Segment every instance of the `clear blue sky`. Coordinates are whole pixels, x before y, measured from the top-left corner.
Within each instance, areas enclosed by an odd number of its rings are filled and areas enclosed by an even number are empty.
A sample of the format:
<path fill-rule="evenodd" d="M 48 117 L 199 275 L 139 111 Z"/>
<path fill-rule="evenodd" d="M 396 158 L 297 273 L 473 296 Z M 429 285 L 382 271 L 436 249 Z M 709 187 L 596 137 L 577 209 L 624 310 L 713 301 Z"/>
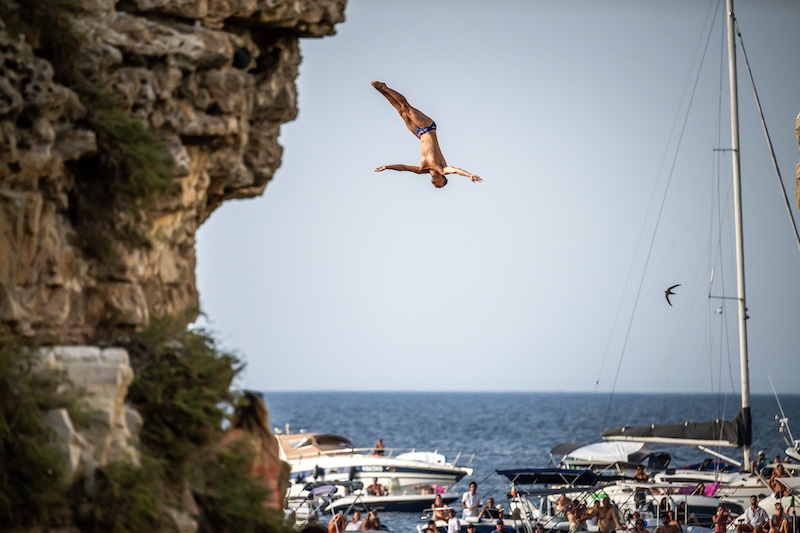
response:
<path fill-rule="evenodd" d="M 715 268 L 714 294 L 736 295 L 730 221 L 719 235 L 716 221 L 731 214 L 730 156 L 714 148 L 729 148 L 727 69 L 722 32 L 724 1 L 499 1 L 495 2 L 406 0 L 402 3 L 350 0 L 337 36 L 301 42 L 298 119 L 282 128 L 283 162 L 261 198 L 225 203 L 198 232 L 198 284 L 207 326 L 248 363 L 242 386 L 261 390 L 594 391 L 717 392 L 739 387 L 735 305 L 708 300 L 711 267 Z M 796 393 L 800 366 L 800 258 L 773 171 L 739 49 L 742 163 L 751 380 L 753 392 L 770 392 L 769 373 L 779 393 Z M 736 11 L 795 216 L 796 117 L 800 109 L 800 2 L 786 0 L 738 1 Z M 445 189 L 435 190 L 425 176 L 372 169 L 383 164 L 419 162 L 419 144 L 386 101 L 369 84 L 383 80 L 438 123 L 440 144 L 448 162 L 484 177 L 482 185 L 454 175 Z M 670 308 L 663 290 L 680 282 Z M 702 71 L 696 75 L 708 39 Z"/>

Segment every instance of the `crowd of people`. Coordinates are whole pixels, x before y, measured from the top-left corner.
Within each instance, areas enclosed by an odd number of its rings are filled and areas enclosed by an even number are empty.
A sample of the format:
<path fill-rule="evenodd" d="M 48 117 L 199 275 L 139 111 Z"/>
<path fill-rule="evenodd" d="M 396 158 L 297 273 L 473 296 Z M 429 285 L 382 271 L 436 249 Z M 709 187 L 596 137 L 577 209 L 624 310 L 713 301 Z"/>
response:
<path fill-rule="evenodd" d="M 474 533 L 476 521 L 488 519 L 495 520 L 495 533 L 505 533 L 505 519 L 519 519 L 519 514 L 507 517 L 505 509 L 496 505 L 494 498 L 483 498 L 477 491 L 478 485 L 474 480 L 460 498 L 461 516 L 459 520 L 457 509 L 444 504 L 442 494 L 436 494 L 431 508 L 432 514 L 424 533 L 439 533 L 437 528 L 446 524 L 447 533 L 461 533 L 462 521 L 466 523 L 467 533 Z M 595 497 L 590 507 L 583 501 L 576 499 L 571 500 L 563 494 L 555 501 L 554 512 L 568 521 L 570 532 L 586 531 L 590 529 L 605 533 L 622 530 L 638 533 L 644 533 L 647 524 L 638 510 L 631 514 L 628 522 L 623 525 L 620 511 L 605 493 Z M 789 533 L 793 531 L 791 518 L 785 511 L 781 502 L 777 498 L 774 505 L 775 511 L 771 516 L 758 504 L 765 494 L 750 497 L 750 505 L 735 527 L 736 533 Z M 778 455 L 771 466 L 766 461 L 765 454 L 762 450 L 751 464 L 752 475 L 762 476 L 767 482 L 769 489 L 776 498 L 789 495 L 790 491 L 779 479 L 792 476 Z M 370 511 L 364 519 L 357 510 L 350 521 L 341 513 L 334 516 L 328 526 L 328 533 L 340 533 L 344 531 L 364 531 L 381 529 L 381 524 L 376 511 Z M 684 501 L 674 510 L 667 507 L 659 510 L 660 522 L 654 533 L 683 533 L 685 525 L 698 522 L 689 512 Z M 720 504 L 712 520 L 714 533 L 725 533 L 733 528 L 734 518 L 725 504 Z M 647 499 L 647 488 L 638 485 L 633 494 L 637 510 Z M 375 477 L 372 484 L 364 490 L 371 495 L 386 495 L 384 488 Z M 641 465 L 637 469 L 633 479 L 642 484 L 650 480 Z M 372 452 L 376 455 L 384 454 L 383 444 L 379 438 Z"/>
<path fill-rule="evenodd" d="M 342 533 L 346 531 L 376 531 L 381 529 L 381 521 L 376 510 L 367 511 L 366 517 L 362 517 L 362 513 L 358 511 L 353 511 L 352 519 L 348 520 L 346 516 L 342 513 L 335 514 L 330 520 L 328 524 L 328 533 Z"/>

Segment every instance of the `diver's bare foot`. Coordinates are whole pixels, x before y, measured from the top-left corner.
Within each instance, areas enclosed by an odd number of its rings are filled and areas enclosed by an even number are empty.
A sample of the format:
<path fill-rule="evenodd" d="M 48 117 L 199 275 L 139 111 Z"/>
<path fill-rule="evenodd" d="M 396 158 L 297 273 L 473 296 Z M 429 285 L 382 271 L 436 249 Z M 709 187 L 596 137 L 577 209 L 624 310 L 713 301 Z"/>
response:
<path fill-rule="evenodd" d="M 378 81 L 374 81 L 370 83 L 374 88 L 380 91 L 386 88 L 386 84 L 382 82 Z"/>

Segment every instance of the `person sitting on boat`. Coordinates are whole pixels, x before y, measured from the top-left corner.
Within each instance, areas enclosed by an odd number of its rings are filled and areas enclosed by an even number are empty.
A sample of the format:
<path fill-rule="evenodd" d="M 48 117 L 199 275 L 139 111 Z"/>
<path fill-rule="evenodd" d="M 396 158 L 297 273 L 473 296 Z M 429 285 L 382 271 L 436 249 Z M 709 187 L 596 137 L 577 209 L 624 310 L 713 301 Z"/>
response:
<path fill-rule="evenodd" d="M 645 528 L 645 523 L 643 519 L 642 518 L 638 518 L 634 523 L 632 530 L 635 533 L 643 533 L 646 531 Z"/>
<path fill-rule="evenodd" d="M 665 515 L 662 515 L 662 525 L 656 529 L 655 533 L 677 533 L 680 531 L 679 527 L 677 523 L 671 524 L 669 516 Z"/>
<path fill-rule="evenodd" d="M 764 450 L 760 450 L 756 460 L 752 462 L 751 467 L 751 471 L 752 475 L 761 474 L 759 475 L 764 475 L 767 464 L 767 461 Z"/>
<path fill-rule="evenodd" d="M 668 519 L 668 524 L 677 528 L 677 531 L 681 532 L 683 530 L 680 523 L 676 518 L 675 516 L 675 512 L 672 510 L 668 510 L 666 514 Z"/>
<path fill-rule="evenodd" d="M 451 508 L 448 511 L 447 533 L 460 533 L 460 524 L 458 518 L 456 517 L 456 513 L 455 509 Z M 468 530 L 470 525 L 475 526 L 472 524 L 468 524 Z"/>
<path fill-rule="evenodd" d="M 486 505 L 480 512 L 478 516 L 479 519 L 495 519 L 500 518 L 500 510 L 495 506 L 495 502 L 493 498 L 489 497 Z"/>
<path fill-rule="evenodd" d="M 717 509 L 717 511 L 712 520 L 714 527 L 714 533 L 726 533 L 728 525 L 732 520 L 732 518 L 728 510 L 724 505 L 720 504 Z"/>
<path fill-rule="evenodd" d="M 504 521 L 502 520 L 497 520 L 495 524 L 495 532 L 498 533 L 504 533 L 505 530 L 504 525 Z"/>
<path fill-rule="evenodd" d="M 345 528 L 345 531 L 361 531 L 363 524 L 360 511 L 354 511 L 352 519 Z"/>
<path fill-rule="evenodd" d="M 680 523 L 687 524 L 692 523 L 690 524 L 699 525 L 699 521 L 695 515 L 689 513 L 687 505 L 685 501 L 683 501 L 678 504 L 677 513 L 677 522 L 680 528 Z"/>
<path fill-rule="evenodd" d="M 785 478 L 790 476 L 780 462 L 775 468 L 768 482 L 768 485 L 775 496 L 779 498 L 782 495 L 788 495 L 790 491 L 779 482 L 776 480 L 779 478 Z"/>
<path fill-rule="evenodd" d="M 788 517 L 784 512 L 781 502 L 775 502 L 775 514 L 770 519 L 768 523 L 769 531 L 771 533 L 789 533 L 789 524 Z"/>
<path fill-rule="evenodd" d="M 469 490 L 463 494 L 461 499 L 462 507 L 462 516 L 465 518 L 478 516 L 483 505 L 483 500 L 477 493 L 477 483 L 473 481 L 469 485 Z"/>
<path fill-rule="evenodd" d="M 609 497 L 605 497 L 599 512 L 597 525 L 600 532 L 610 532 L 624 529 L 620 522 L 617 510 Z"/>
<path fill-rule="evenodd" d="M 442 494 L 436 494 L 432 507 L 432 519 L 436 521 L 447 521 L 449 509 L 447 505 L 443 503 Z"/>
<path fill-rule="evenodd" d="M 378 438 L 371 452 L 371 455 L 376 456 L 383 456 L 385 452 L 385 448 L 383 442 L 381 438 Z"/>
<path fill-rule="evenodd" d="M 373 483 L 366 488 L 366 493 L 371 496 L 381 496 L 385 495 L 384 488 L 382 485 L 378 483 L 378 478 L 373 478 Z"/>
<path fill-rule="evenodd" d="M 750 507 L 744 512 L 745 522 L 737 526 L 736 533 L 747 533 L 751 532 L 756 533 L 762 533 L 769 520 L 769 517 L 764 509 L 758 506 L 758 498 L 755 494 L 750 497 Z"/>

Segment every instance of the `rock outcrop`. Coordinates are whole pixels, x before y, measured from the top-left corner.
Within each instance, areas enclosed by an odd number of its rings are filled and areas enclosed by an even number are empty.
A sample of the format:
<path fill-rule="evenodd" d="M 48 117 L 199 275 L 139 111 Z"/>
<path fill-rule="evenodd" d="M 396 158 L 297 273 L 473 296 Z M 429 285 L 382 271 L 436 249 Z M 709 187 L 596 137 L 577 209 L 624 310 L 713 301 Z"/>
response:
<path fill-rule="evenodd" d="M 279 166 L 282 150 L 277 141 L 281 125 L 297 116 L 295 80 L 300 60 L 298 38 L 330 36 L 344 17 L 344 0 L 75 0 L 80 12 L 73 20 L 84 39 L 74 65 L 96 85 L 112 93 L 123 110 L 146 123 L 162 139 L 174 159 L 177 190 L 139 212 L 139 225 L 150 246 L 137 246 L 106 236 L 103 242 L 86 242 L 92 227 L 85 197 L 108 176 L 98 175 L 97 160 L 102 149 L 87 117 L 87 107 L 72 90 L 57 82 L 52 65 L 34 54 L 35 50 L 22 36 L 12 35 L 0 23 L 0 219 L 0 338 L 23 338 L 50 344 L 83 344 L 105 339 L 109 333 L 144 326 L 151 313 L 177 315 L 199 307 L 195 278 L 195 231 L 226 200 L 260 195 Z M 120 220 L 131 215 L 118 209 L 106 214 Z"/>
<path fill-rule="evenodd" d="M 84 404 L 90 420 L 86 428 L 77 429 L 66 409 L 51 410 L 46 416 L 46 422 L 59 435 L 58 446 L 66 461 L 68 481 L 71 485 L 81 476 L 91 477 L 95 468 L 104 466 L 113 461 L 122 461 L 135 464 L 139 464 L 139 451 L 134 442 L 143 420 L 137 412 L 124 403 L 133 375 L 127 351 L 119 348 L 102 349 L 92 346 L 70 346 L 66 347 L 56 347 L 42 351 L 42 363 L 45 368 L 63 371 L 69 379 L 87 393 Z"/>

